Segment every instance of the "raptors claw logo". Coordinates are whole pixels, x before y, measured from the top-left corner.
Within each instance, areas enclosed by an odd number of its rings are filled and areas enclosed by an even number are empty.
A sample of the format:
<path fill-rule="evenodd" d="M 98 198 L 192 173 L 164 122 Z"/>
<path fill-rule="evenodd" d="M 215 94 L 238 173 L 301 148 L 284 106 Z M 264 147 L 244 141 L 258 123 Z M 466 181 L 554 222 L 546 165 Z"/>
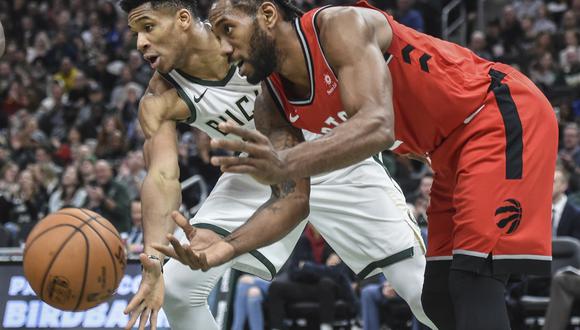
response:
<path fill-rule="evenodd" d="M 503 214 L 508 215 L 497 222 L 497 226 L 500 228 L 505 228 L 511 221 L 511 224 L 506 234 L 512 234 L 518 227 L 521 221 L 522 217 L 522 210 L 520 202 L 514 199 L 508 199 L 504 201 L 510 205 L 498 207 L 495 212 L 495 215 Z"/>

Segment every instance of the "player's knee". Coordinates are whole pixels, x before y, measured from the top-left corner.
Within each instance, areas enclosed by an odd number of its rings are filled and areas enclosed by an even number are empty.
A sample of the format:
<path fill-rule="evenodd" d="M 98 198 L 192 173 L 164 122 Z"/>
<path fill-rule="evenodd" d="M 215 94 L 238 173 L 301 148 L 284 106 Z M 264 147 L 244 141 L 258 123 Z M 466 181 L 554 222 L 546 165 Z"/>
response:
<path fill-rule="evenodd" d="M 252 298 L 261 297 L 262 293 L 260 289 L 257 287 L 251 287 L 248 291 L 248 297 Z"/>

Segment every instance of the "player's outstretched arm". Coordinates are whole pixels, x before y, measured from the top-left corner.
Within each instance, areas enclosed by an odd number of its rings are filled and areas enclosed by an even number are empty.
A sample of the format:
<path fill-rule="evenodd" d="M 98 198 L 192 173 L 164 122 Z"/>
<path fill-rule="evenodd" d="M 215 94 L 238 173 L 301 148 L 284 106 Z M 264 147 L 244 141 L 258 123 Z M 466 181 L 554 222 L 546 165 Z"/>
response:
<path fill-rule="evenodd" d="M 392 30 L 384 31 L 385 17 L 381 22 L 381 32 L 354 8 L 338 7 L 323 11 L 319 16 L 320 38 L 329 63 L 337 74 L 339 82 L 343 109 L 348 115 L 349 119 L 321 138 L 300 144 L 278 153 L 275 157 L 261 153 L 251 154 L 255 160 L 250 164 L 244 164 L 243 160 L 224 157 L 212 157 L 212 164 L 221 166 L 223 171 L 251 174 L 261 182 L 269 184 L 282 182 L 290 178 L 301 178 L 342 168 L 359 162 L 390 147 L 394 141 L 394 122 L 391 78 L 380 47 L 386 49 L 391 37 Z M 220 124 L 220 130 L 244 137 L 252 132 L 227 124 Z M 224 140 L 212 141 L 212 147 L 240 151 L 238 147 L 230 144 Z M 245 148 L 252 151 L 250 142 Z"/>
<path fill-rule="evenodd" d="M 349 117 L 347 121 L 322 138 L 296 146 L 285 154 L 284 161 L 290 178 L 317 174 L 349 166 L 391 147 L 394 141 L 394 121 L 391 78 L 381 48 L 391 39 L 390 30 L 379 37 L 379 32 L 356 8 L 338 8 L 334 10 L 323 11 L 318 18 L 321 42 L 329 63 L 337 74 L 341 93 L 342 104 Z"/>
<path fill-rule="evenodd" d="M 310 178 L 306 177 L 301 179 L 290 179 L 271 186 L 272 192 L 270 199 L 259 208 L 246 223 L 234 231 L 228 236 L 205 249 L 200 251 L 192 249 L 191 245 L 179 243 L 173 236 L 169 235 L 171 246 L 155 245 L 158 250 L 179 260 L 192 268 L 205 270 L 224 263 L 240 255 L 272 243 L 283 237 L 308 216 L 309 208 Z M 247 151 L 251 154 L 268 154 L 272 157 L 276 157 L 276 150 L 282 150 L 293 146 L 304 141 L 301 131 L 293 127 L 280 115 L 265 87 L 262 94 L 256 99 L 254 114 L 256 126 L 263 134 L 253 131 L 245 130 L 250 133 L 243 137 L 249 142 L 239 141 L 229 141 L 240 146 L 243 151 Z M 195 229 L 176 213 L 173 218 L 193 243 L 195 239 Z M 252 145 L 251 150 L 243 150 L 243 145 L 248 146 Z M 246 161 L 256 161 L 246 157 Z"/>
<path fill-rule="evenodd" d="M 5 51 L 5 38 L 4 31 L 1 21 L 0 24 L 0 58 L 2 57 Z"/>
<path fill-rule="evenodd" d="M 232 245 L 236 256 L 270 244 L 282 238 L 287 234 L 297 225 L 309 215 L 310 177 L 304 177 L 297 179 L 287 179 L 277 184 L 271 185 L 272 193 L 270 199 L 258 209 L 246 223 L 226 237 L 225 241 Z M 267 153 L 273 148 L 278 151 L 288 149 L 305 141 L 301 130 L 293 127 L 281 114 L 264 84 L 262 84 L 262 94 L 258 96 L 255 105 L 254 115 L 256 127 L 263 135 L 256 135 L 249 139 L 258 145 L 257 150 L 249 154 L 255 154 L 260 152 Z"/>
<path fill-rule="evenodd" d="M 144 237 L 144 252 L 140 257 L 143 268 L 143 275 L 139 290 L 127 306 L 125 313 L 132 313 L 126 329 L 132 328 L 139 317 L 139 329 L 144 329 L 146 322 L 151 319 L 151 330 L 156 328 L 157 314 L 163 303 L 164 287 L 161 271 L 163 256 L 150 245 L 154 243 L 165 243 L 167 234 L 173 231 L 174 225 L 171 215 L 172 211 L 178 210 L 181 200 L 181 192 L 179 178 L 176 124 L 175 112 L 186 105 L 179 105 L 179 99 L 174 89 L 168 89 L 159 78 L 154 77 L 148 89 L 148 94 L 141 100 L 139 112 L 139 119 L 145 135 L 144 154 L 147 172 L 141 191 Z"/>

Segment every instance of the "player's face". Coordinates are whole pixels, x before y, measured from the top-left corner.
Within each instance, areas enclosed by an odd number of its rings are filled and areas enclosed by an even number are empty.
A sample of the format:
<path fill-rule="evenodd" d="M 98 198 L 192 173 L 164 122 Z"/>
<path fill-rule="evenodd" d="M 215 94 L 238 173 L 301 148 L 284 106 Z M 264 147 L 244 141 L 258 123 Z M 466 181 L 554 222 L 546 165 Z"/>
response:
<path fill-rule="evenodd" d="M 252 16 L 238 9 L 232 8 L 228 0 L 221 0 L 214 3 L 210 11 L 209 19 L 212 24 L 213 30 L 220 40 L 223 49 L 224 47 L 229 56 L 230 61 L 237 62 L 242 75 L 246 76 L 249 83 L 256 84 L 263 80 L 273 72 L 277 66 L 277 52 L 274 39 L 263 26 L 264 23 L 261 15 Z"/>
<path fill-rule="evenodd" d="M 131 29 L 137 35 L 137 49 L 142 53 L 145 60 L 150 63 L 152 68 L 161 72 L 166 73 L 179 66 L 184 57 L 182 54 L 185 48 L 187 39 L 185 33 L 183 33 L 183 26 L 180 15 L 184 12 L 176 12 L 173 10 L 165 8 L 160 8 L 156 9 L 152 8 L 150 3 L 146 3 L 130 11 L 128 18 L 128 24 Z"/>

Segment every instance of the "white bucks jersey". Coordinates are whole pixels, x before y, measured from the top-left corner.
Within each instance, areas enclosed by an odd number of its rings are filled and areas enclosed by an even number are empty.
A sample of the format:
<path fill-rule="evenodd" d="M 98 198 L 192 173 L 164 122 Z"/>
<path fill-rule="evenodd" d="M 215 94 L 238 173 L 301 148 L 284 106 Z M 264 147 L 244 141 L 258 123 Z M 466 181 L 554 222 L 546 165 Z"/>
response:
<path fill-rule="evenodd" d="M 236 135 L 226 134 L 219 130 L 218 124 L 229 120 L 250 129 L 254 129 L 253 113 L 255 100 L 260 91 L 260 85 L 253 85 L 248 83 L 245 78 L 240 75 L 237 67 L 232 66 L 226 77 L 220 81 L 208 81 L 193 77 L 179 70 L 173 70 L 169 73 L 161 75 L 175 87 L 180 97 L 187 105 L 190 111 L 190 116 L 187 123 L 200 129 L 213 138 L 236 138 Z"/>

